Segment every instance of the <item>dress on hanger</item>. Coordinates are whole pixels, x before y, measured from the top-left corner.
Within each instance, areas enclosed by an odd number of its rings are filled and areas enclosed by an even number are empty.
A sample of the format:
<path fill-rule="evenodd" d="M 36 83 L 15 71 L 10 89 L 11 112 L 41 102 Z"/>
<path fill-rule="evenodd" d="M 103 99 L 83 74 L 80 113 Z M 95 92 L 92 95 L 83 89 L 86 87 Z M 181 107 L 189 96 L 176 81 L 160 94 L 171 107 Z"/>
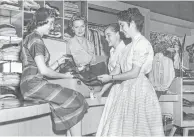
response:
<path fill-rule="evenodd" d="M 172 59 L 170 59 L 170 58 L 163 55 L 163 53 L 158 53 L 154 56 L 152 70 L 149 74 L 149 79 L 152 84 L 153 85 L 155 90 L 158 91 L 162 92 L 167 91 L 170 86 L 172 82 L 175 77 L 175 73 L 174 66 Z"/>
<path fill-rule="evenodd" d="M 145 75 L 151 71 L 152 67 L 153 54 L 153 50 L 151 44 L 143 35 L 139 35 L 135 37 L 133 42 L 129 44 L 125 47 L 118 67 L 120 67 L 123 73 L 132 70 L 132 64 L 137 64 L 135 65 L 142 66 L 138 77 L 133 79 L 126 80 L 122 82 L 113 86 L 107 99 L 97 132 L 96 136 L 148 136 L 146 137 L 155 136 L 164 136 L 160 106 L 154 89 L 149 81 Z"/>

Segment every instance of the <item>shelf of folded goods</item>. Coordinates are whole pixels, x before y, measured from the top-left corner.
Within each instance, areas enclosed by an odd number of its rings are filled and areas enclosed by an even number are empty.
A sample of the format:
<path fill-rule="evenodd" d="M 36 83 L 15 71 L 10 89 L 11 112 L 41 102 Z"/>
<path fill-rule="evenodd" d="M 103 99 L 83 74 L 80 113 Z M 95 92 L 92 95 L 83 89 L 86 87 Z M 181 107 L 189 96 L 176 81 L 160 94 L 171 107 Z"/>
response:
<path fill-rule="evenodd" d="M 183 90 L 182 88 L 183 94 L 194 94 L 194 85 L 183 85 Z"/>
<path fill-rule="evenodd" d="M 19 12 L 21 12 L 22 8 L 22 3 L 23 5 L 22 1 L 19 0 L 17 1 L 18 0 L 12 1 L 1 0 L 0 3 L 0 16 L 13 16 Z"/>
<path fill-rule="evenodd" d="M 20 13 L 21 11 L 22 10 L 17 10 L 13 9 L 1 8 L 0 6 L 0 16 L 11 17 L 12 17 Z"/>
<path fill-rule="evenodd" d="M 185 120 L 183 119 L 182 123 L 182 127 L 189 127 L 189 126 L 193 127 L 194 123 L 194 119 L 190 120 L 192 119 Z"/>
<path fill-rule="evenodd" d="M 63 0 L 57 0 L 53 1 L 49 0 L 45 0 L 45 7 L 48 8 L 55 10 L 56 14 L 60 17 L 63 17 Z"/>

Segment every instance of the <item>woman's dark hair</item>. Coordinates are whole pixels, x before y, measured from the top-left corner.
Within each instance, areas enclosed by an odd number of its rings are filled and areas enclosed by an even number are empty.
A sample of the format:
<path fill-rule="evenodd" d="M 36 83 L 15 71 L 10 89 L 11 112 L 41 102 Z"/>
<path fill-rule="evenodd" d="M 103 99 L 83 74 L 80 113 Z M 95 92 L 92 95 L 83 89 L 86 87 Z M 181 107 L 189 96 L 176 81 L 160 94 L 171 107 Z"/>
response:
<path fill-rule="evenodd" d="M 34 13 L 32 20 L 28 23 L 27 28 L 27 32 L 30 33 L 35 29 L 40 26 L 44 26 L 43 25 L 48 23 L 48 20 L 46 20 L 50 17 L 54 17 L 54 19 L 56 14 L 55 11 L 53 9 L 43 8 L 44 7 L 40 8 Z"/>
<path fill-rule="evenodd" d="M 134 21 L 136 25 L 138 31 L 142 32 L 144 21 L 144 17 L 140 12 L 138 8 L 130 8 L 127 10 L 121 11 L 117 14 L 118 20 L 124 21 L 128 23 L 130 25 L 131 22 Z"/>
<path fill-rule="evenodd" d="M 73 26 L 73 22 L 77 20 L 83 20 L 85 25 L 87 25 L 87 21 L 86 17 L 80 14 L 76 14 L 73 16 L 72 17 L 69 22 L 69 27 L 72 28 Z"/>
<path fill-rule="evenodd" d="M 104 29 L 107 30 L 109 27 L 113 32 L 117 32 L 115 33 L 119 32 L 120 38 L 121 39 L 123 40 L 125 37 L 123 33 L 121 32 L 120 31 L 120 27 L 118 23 L 114 23 L 107 25 L 108 26 Z"/>

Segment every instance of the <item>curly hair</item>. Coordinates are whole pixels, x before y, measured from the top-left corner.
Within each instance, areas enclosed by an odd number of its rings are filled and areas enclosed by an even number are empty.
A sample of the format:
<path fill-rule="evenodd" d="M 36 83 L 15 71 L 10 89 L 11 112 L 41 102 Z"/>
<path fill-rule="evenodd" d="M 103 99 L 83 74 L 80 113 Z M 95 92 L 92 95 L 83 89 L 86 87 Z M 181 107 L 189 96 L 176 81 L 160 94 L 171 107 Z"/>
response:
<path fill-rule="evenodd" d="M 117 15 L 118 20 L 124 21 L 128 23 L 130 25 L 131 22 L 134 21 L 136 25 L 137 29 L 137 30 L 141 32 L 143 28 L 144 21 L 144 17 L 140 12 L 138 8 L 129 8 L 128 10 L 120 11 Z"/>
<path fill-rule="evenodd" d="M 113 23 L 108 25 L 107 25 L 104 31 L 105 32 L 109 27 L 113 32 L 117 32 L 115 33 L 119 32 L 120 38 L 121 39 L 123 40 L 125 37 L 123 32 L 120 32 L 120 27 L 118 23 Z"/>
<path fill-rule="evenodd" d="M 56 14 L 54 10 L 52 9 L 45 8 L 41 7 L 43 8 L 39 8 L 34 14 L 31 20 L 27 25 L 27 32 L 30 33 L 35 29 L 40 26 L 44 26 L 43 25 L 48 23 L 48 20 L 46 20 L 50 17 L 51 17 L 55 18 L 56 16 Z"/>
<path fill-rule="evenodd" d="M 85 25 L 87 25 L 87 21 L 86 17 L 80 14 L 76 14 L 73 16 L 72 17 L 69 22 L 69 27 L 72 28 L 73 26 L 73 22 L 77 20 L 83 20 Z"/>

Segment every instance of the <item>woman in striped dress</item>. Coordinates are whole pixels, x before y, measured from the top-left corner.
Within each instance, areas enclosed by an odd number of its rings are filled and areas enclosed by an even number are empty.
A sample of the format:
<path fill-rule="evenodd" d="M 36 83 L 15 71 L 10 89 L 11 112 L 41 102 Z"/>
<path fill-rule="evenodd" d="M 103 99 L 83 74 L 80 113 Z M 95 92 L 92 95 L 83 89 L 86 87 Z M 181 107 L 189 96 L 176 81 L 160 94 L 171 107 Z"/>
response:
<path fill-rule="evenodd" d="M 63 74 L 54 71 L 58 66 L 59 64 L 64 63 L 65 56 L 61 58 L 52 65 L 48 66 L 49 57 L 49 53 L 43 41 L 42 36 L 49 33 L 50 30 L 53 29 L 53 25 L 55 16 L 55 14 L 52 10 L 45 8 L 39 8 L 35 13 L 32 20 L 28 26 L 28 30 L 30 34 L 26 36 L 23 42 L 21 54 L 21 58 L 23 65 L 23 72 L 21 78 L 20 88 L 25 100 L 26 99 L 31 99 L 49 102 L 52 114 L 53 127 L 54 131 L 65 131 L 71 129 L 71 134 L 79 136 L 81 135 L 81 131 L 76 129 L 75 126 L 83 117 L 87 110 L 88 105 L 84 97 L 80 93 L 70 89 L 61 87 L 60 85 L 49 83 L 46 78 L 56 78 L 65 79 L 73 77 L 70 72 Z"/>
<path fill-rule="evenodd" d="M 151 71 L 152 67 L 153 55 L 154 55 L 152 47 L 149 41 L 140 33 L 143 27 L 144 18 L 141 14 L 137 8 L 128 8 L 130 9 L 119 12 L 118 17 L 118 21 L 120 25 L 120 30 L 124 33 L 127 38 L 132 37 L 132 42 L 125 47 L 120 62 L 117 63 L 116 68 L 110 75 L 102 75 L 97 77 L 104 82 L 107 82 L 116 80 L 121 81 L 121 84 L 117 84 L 112 87 L 106 103 L 98 129 L 97 136 L 140 136 L 144 137 L 157 136 L 164 136 L 160 106 L 155 92 L 153 87 L 145 75 Z"/>

